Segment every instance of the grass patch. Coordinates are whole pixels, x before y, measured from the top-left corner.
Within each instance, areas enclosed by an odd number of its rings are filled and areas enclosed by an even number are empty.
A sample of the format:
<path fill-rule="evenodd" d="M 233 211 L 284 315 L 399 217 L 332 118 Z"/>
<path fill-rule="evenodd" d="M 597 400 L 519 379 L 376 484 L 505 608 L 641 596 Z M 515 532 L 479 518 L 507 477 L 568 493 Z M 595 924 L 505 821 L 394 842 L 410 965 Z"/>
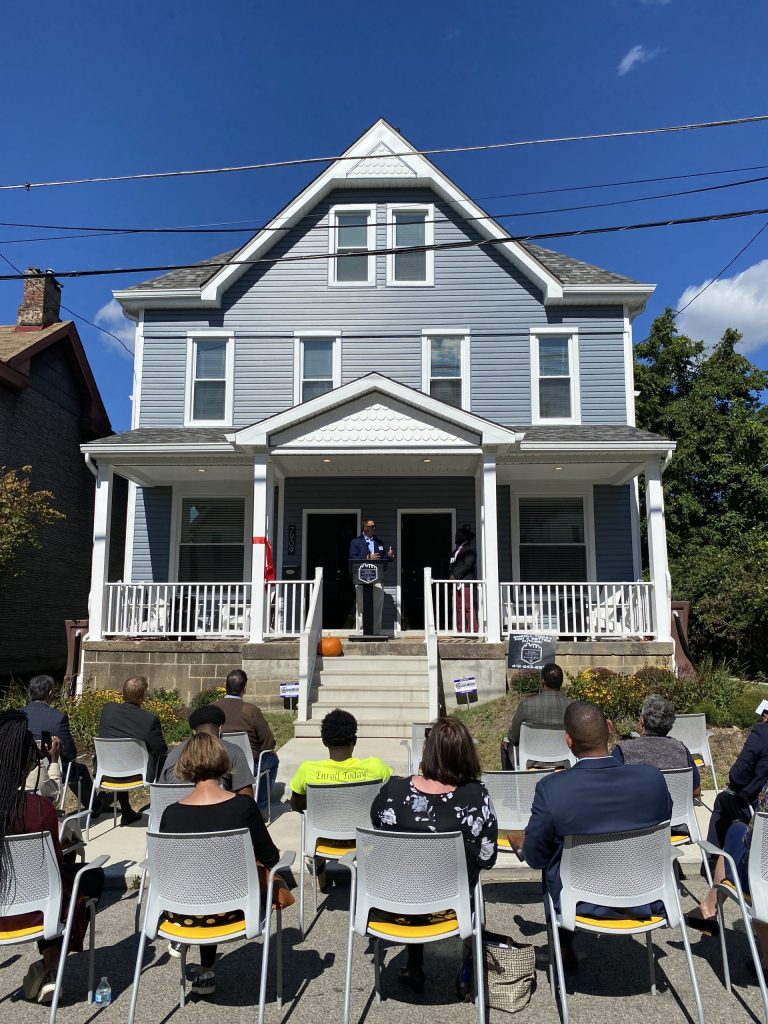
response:
<path fill-rule="evenodd" d="M 278 711 L 264 710 L 264 716 L 274 735 L 275 739 L 276 751 L 294 737 L 294 729 L 295 715 L 290 711 Z"/>

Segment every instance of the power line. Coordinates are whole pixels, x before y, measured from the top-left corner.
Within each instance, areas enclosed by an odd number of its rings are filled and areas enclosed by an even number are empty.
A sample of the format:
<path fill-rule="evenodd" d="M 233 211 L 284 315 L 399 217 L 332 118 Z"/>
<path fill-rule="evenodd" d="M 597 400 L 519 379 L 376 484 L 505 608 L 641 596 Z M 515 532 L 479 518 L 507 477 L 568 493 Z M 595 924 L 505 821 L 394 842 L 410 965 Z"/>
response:
<path fill-rule="evenodd" d="M 768 207 L 748 210 L 734 211 L 683 218 L 669 218 L 657 221 L 549 232 L 532 233 L 518 236 L 506 235 L 492 239 L 468 240 L 407 247 L 368 249 L 362 252 L 338 253 L 317 253 L 250 260 L 239 260 L 222 258 L 196 263 L 167 264 L 133 267 L 103 268 L 66 271 L 53 271 L 0 276 L 0 281 L 17 280 L 26 277 L 44 277 L 49 272 L 61 278 L 104 276 L 123 274 L 168 272 L 187 269 L 208 270 L 212 272 L 227 266 L 243 266 L 272 265 L 280 263 L 352 258 L 364 254 L 370 256 L 418 252 L 458 250 L 467 248 L 492 246 L 512 242 L 521 242 L 569 237 L 578 237 L 666 227 L 726 221 L 768 214 Z"/>
<path fill-rule="evenodd" d="M 603 140 L 682 132 L 732 126 L 749 125 L 768 121 L 768 114 L 746 117 L 643 129 L 501 142 L 394 152 L 348 155 L 334 155 L 264 162 L 245 165 L 198 169 L 139 173 L 133 174 L 6 184 L 0 185 L 0 190 L 6 191 L 85 184 L 148 180 L 232 173 L 346 161 L 389 159 L 393 157 L 403 157 L 439 155 L 507 149 L 562 143 Z"/>
<path fill-rule="evenodd" d="M 711 287 L 714 283 L 722 277 L 726 272 L 750 247 L 768 227 L 768 221 L 766 221 L 750 239 L 720 271 L 717 275 L 710 280 L 682 307 L 674 312 L 674 317 L 676 318 Z"/>

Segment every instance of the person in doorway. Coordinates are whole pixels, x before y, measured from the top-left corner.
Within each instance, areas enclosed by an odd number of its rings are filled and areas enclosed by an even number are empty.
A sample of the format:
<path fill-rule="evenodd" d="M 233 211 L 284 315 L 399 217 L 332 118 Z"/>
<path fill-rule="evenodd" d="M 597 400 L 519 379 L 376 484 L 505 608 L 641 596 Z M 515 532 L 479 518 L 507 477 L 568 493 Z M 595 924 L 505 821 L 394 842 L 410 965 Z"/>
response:
<path fill-rule="evenodd" d="M 474 599 L 474 589 L 468 581 L 476 579 L 476 549 L 473 543 L 474 536 L 468 526 L 462 526 L 457 531 L 455 537 L 455 546 L 450 558 L 449 579 L 460 581 L 456 589 L 455 600 L 456 628 L 459 633 L 477 633 L 477 618 Z"/>
<path fill-rule="evenodd" d="M 385 551 L 385 545 L 375 534 L 375 521 L 369 518 L 364 521 L 362 534 L 350 541 L 349 556 L 349 561 L 372 561 L 385 563 L 393 559 L 394 554 L 391 544 Z M 373 586 L 373 619 L 372 630 L 374 635 L 381 635 L 384 596 L 383 581 L 381 577 Z M 356 601 L 358 628 L 362 624 L 364 586 L 355 580 Z"/>

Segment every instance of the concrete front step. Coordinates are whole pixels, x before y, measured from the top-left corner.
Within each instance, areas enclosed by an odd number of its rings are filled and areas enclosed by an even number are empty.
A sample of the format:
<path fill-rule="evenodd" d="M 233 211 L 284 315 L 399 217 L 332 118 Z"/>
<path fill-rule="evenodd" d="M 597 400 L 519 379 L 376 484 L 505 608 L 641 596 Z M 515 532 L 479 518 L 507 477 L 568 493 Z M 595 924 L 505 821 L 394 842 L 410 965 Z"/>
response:
<path fill-rule="evenodd" d="M 371 674 L 379 675 L 422 674 L 426 671 L 426 656 L 418 658 L 409 656 L 402 657 L 373 656 L 369 657 L 346 656 L 339 658 L 329 658 L 317 657 L 314 669 L 319 672 L 331 672 L 336 675 L 343 676 L 351 675 L 365 677 Z"/>
<path fill-rule="evenodd" d="M 365 721 L 358 721 L 358 738 L 406 739 L 410 740 L 412 721 L 425 720 L 426 711 L 420 710 L 418 715 L 411 716 L 407 721 L 395 721 L 390 718 L 381 718 L 377 720 Z M 295 737 L 300 738 L 319 738 L 322 718 L 318 718 L 305 722 L 296 722 L 295 727 Z"/>
<path fill-rule="evenodd" d="M 396 705 L 428 704 L 428 687 L 426 683 L 420 683 L 408 686 L 394 685 L 378 685 L 368 690 L 340 686 L 336 681 L 329 685 L 324 682 L 314 695 L 314 702 L 345 708 L 364 706 L 371 704 L 384 703 L 381 698 L 386 697 L 386 703 Z"/>
<path fill-rule="evenodd" d="M 351 710 L 357 720 L 359 725 L 364 722 L 389 720 L 393 723 L 405 721 L 410 722 L 422 720 L 428 709 L 427 701 L 414 702 L 407 704 L 394 704 L 380 700 L 363 703 L 358 702 L 352 707 L 346 704 L 345 709 Z M 310 715 L 311 721 L 321 721 L 325 715 L 339 706 L 336 702 L 323 700 L 322 693 L 320 698 L 311 708 Z"/>

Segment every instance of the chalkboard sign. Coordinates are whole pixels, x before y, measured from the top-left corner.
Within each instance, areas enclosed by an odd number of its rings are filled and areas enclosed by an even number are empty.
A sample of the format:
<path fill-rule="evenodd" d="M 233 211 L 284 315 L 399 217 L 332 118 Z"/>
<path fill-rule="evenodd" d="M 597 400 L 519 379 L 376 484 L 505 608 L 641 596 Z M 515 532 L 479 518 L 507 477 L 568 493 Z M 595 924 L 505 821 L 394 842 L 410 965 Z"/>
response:
<path fill-rule="evenodd" d="M 539 670 L 545 665 L 555 661 L 556 645 L 556 638 L 550 634 L 518 633 L 510 635 L 509 642 L 508 667 L 514 669 L 530 669 Z"/>

